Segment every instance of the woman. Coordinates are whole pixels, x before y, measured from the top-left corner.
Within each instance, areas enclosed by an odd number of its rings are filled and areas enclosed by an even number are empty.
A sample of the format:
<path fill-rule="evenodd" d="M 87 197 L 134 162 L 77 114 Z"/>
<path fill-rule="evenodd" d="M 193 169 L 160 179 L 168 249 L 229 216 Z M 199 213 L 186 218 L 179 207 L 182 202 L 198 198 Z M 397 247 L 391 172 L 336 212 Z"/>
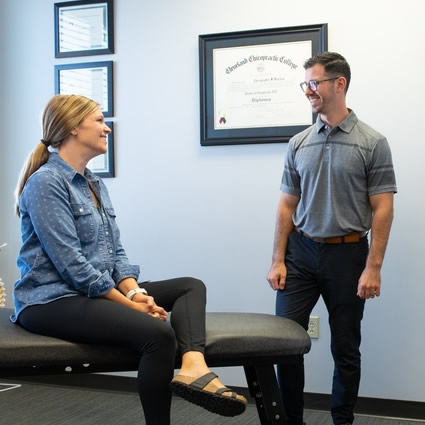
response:
<path fill-rule="evenodd" d="M 21 220 L 22 244 L 18 259 L 21 276 L 15 285 L 14 294 L 15 310 L 12 320 L 32 332 L 83 343 L 114 344 L 132 348 L 140 354 L 138 377 L 138 389 L 147 425 L 170 425 L 171 387 L 181 396 L 215 413 L 231 416 L 242 413 L 247 403 L 246 399 L 225 387 L 209 369 L 204 360 L 206 291 L 203 282 L 192 278 L 181 278 L 138 285 L 139 267 L 130 264 L 121 243 L 114 211 L 104 183 L 85 167 L 90 159 L 107 152 L 107 136 L 111 130 L 106 126 L 102 112 L 94 101 L 78 95 L 57 95 L 50 100 L 43 114 L 43 138 L 30 156 L 22 171 L 16 192 L 16 211 Z M 176 340 L 182 357 L 182 365 L 179 373 L 173 380 Z M 171 311 L 171 326 L 166 322 L 167 311 Z"/>

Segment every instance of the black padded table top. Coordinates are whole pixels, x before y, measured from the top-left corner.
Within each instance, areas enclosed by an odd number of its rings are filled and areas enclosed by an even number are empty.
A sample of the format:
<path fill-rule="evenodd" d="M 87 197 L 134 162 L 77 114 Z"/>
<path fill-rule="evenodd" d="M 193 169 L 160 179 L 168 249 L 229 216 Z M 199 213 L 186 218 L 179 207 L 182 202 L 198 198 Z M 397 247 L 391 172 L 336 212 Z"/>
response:
<path fill-rule="evenodd" d="M 276 363 L 285 358 L 305 354 L 310 350 L 311 341 L 305 330 L 293 321 L 272 315 L 256 313 L 207 313 L 206 358 L 210 366 L 225 366 L 258 364 L 271 362 Z M 137 370 L 138 356 L 134 351 L 122 347 L 75 343 L 32 333 L 25 330 L 18 325 L 11 323 L 9 319 L 12 309 L 0 308 L 0 375 L 13 375 L 13 369 L 20 369 L 19 375 L 23 375 L 24 369 L 32 369 L 34 373 L 41 373 L 44 368 L 47 373 L 60 373 L 60 369 L 68 366 L 68 371 L 87 372 Z M 180 364 L 177 358 L 176 367 Z"/>

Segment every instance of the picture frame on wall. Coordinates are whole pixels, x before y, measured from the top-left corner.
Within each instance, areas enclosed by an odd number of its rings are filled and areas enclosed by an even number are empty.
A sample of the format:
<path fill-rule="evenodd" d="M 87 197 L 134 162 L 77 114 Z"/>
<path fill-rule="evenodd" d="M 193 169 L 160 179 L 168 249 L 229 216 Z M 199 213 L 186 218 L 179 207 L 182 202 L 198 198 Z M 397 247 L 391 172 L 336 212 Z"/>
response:
<path fill-rule="evenodd" d="M 104 123 L 112 130 L 107 136 L 107 153 L 97 156 L 88 162 L 87 166 L 90 170 L 98 176 L 102 178 L 108 178 L 115 177 L 115 171 L 114 140 L 113 121 L 108 121 Z"/>
<path fill-rule="evenodd" d="M 309 103 L 300 89 L 299 83 L 304 81 L 304 62 L 313 55 L 327 50 L 327 24 L 303 26 L 199 35 L 200 86 L 200 137 L 202 146 L 286 142 L 294 135 L 311 125 L 315 118 Z"/>
<path fill-rule="evenodd" d="M 75 1 L 56 3 L 54 5 L 55 45 L 55 57 L 60 58 L 93 55 L 109 54 L 114 53 L 113 1 L 113 0 L 84 0 L 80 1 Z"/>
<path fill-rule="evenodd" d="M 100 108 L 105 117 L 112 117 L 114 113 L 113 92 L 113 61 L 101 61 L 95 62 L 71 64 L 65 64 L 55 65 L 55 94 L 74 94 L 83 95 L 96 101 L 100 106 Z"/>

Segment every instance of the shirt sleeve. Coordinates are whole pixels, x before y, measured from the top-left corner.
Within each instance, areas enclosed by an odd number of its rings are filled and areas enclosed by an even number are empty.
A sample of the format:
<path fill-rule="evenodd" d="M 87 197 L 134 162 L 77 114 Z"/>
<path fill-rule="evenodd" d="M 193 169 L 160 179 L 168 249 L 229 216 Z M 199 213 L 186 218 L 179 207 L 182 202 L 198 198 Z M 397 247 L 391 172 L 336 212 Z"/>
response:
<path fill-rule="evenodd" d="M 31 220 L 35 232 L 40 242 L 42 248 L 63 280 L 80 292 L 90 297 L 100 297 L 114 287 L 114 282 L 108 271 L 102 272 L 96 269 L 92 265 L 82 253 L 81 242 L 78 236 L 74 217 L 67 188 L 67 182 L 60 176 L 50 172 L 39 172 L 32 175 L 26 185 L 20 203 L 21 212 L 27 213 Z"/>
<path fill-rule="evenodd" d="M 285 160 L 283 174 L 280 188 L 282 192 L 297 196 L 300 196 L 301 192 L 300 183 L 300 177 L 295 167 L 294 146 L 293 147 L 294 139 L 291 139 L 289 143 Z"/>
<path fill-rule="evenodd" d="M 125 278 L 132 277 L 137 280 L 139 276 L 140 270 L 139 266 L 130 264 L 128 258 L 124 249 L 121 244 L 121 242 L 118 238 L 116 249 L 116 258 L 114 270 L 112 276 L 113 280 L 115 281 L 117 285 Z"/>
<path fill-rule="evenodd" d="M 371 154 L 368 173 L 368 189 L 369 195 L 373 195 L 391 192 L 396 193 L 397 191 L 396 181 L 393 164 L 391 151 L 388 142 L 386 138 L 382 138 L 377 141 Z"/>

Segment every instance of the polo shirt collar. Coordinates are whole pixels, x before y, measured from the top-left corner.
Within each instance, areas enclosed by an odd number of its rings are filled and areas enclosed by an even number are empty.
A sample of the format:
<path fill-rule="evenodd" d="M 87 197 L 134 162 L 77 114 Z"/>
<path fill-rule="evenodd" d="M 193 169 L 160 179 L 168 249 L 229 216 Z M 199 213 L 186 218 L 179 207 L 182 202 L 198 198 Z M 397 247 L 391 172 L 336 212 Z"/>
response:
<path fill-rule="evenodd" d="M 349 110 L 349 114 L 345 119 L 344 121 L 337 125 L 338 128 L 346 133 L 350 133 L 353 128 L 358 121 L 358 119 L 355 113 L 351 109 L 347 109 Z M 319 133 L 323 130 L 326 125 L 321 119 L 319 114 L 316 121 L 316 129 L 317 133 Z"/>

